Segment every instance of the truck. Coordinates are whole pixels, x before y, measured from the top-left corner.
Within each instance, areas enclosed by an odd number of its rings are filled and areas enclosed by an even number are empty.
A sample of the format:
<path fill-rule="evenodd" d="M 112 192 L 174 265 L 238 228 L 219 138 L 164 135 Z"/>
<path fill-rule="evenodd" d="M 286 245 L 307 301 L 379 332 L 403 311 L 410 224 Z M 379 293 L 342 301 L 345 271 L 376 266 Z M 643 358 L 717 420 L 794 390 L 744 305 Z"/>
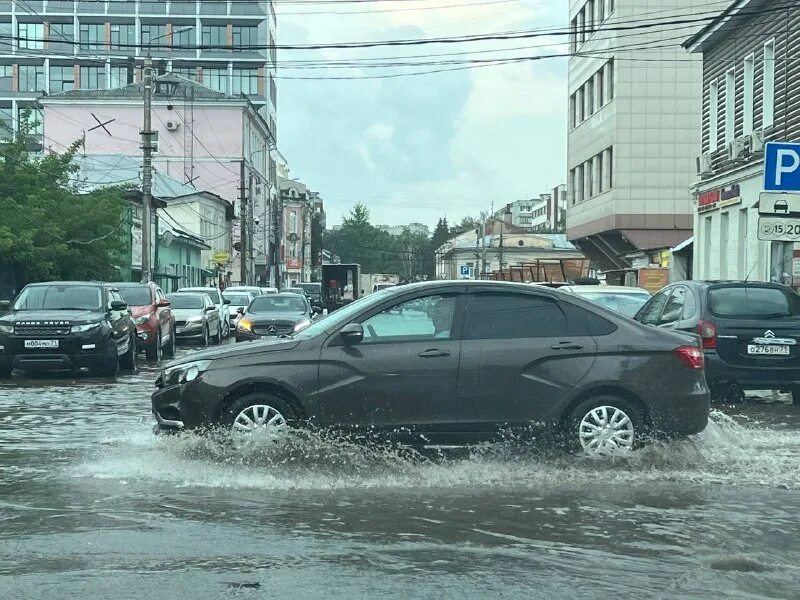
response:
<path fill-rule="evenodd" d="M 380 273 L 376 274 L 362 274 L 360 277 L 360 287 L 364 294 L 369 294 L 384 288 L 400 284 L 399 283 L 399 275 L 395 274 Z"/>
<path fill-rule="evenodd" d="M 323 264 L 321 268 L 322 282 L 322 306 L 330 312 L 342 307 L 360 297 L 360 264 Z"/>

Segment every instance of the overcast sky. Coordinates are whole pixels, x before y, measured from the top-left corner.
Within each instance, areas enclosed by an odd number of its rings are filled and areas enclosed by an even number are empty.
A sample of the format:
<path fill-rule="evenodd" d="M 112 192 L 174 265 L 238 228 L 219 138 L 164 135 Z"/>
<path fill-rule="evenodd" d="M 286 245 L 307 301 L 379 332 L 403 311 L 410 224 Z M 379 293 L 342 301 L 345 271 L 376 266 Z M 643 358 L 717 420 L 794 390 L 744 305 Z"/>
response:
<path fill-rule="evenodd" d="M 510 201 L 546 193 L 565 179 L 566 100 L 566 60 L 561 58 L 398 78 L 327 80 L 287 79 L 301 77 L 361 77 L 444 68 L 440 66 L 393 68 L 291 68 L 287 62 L 312 61 L 304 66 L 319 65 L 321 61 L 418 56 L 415 61 L 553 54 L 564 50 L 551 44 L 564 39 L 535 38 L 526 40 L 321 51 L 278 51 L 278 144 L 291 169 L 290 176 L 299 178 L 324 197 L 329 224 L 337 224 L 353 204 L 361 201 L 370 208 L 373 223 L 401 224 L 418 221 L 434 226 L 438 218 L 446 215 L 451 223 Z M 409 0 L 350 4 L 332 1 L 309 4 L 278 3 L 278 41 L 282 44 L 306 44 L 424 38 L 492 33 L 563 25 L 566 20 L 565 0 Z M 430 58 L 432 54 L 459 53 L 479 50 L 476 54 Z M 307 14 L 334 11 L 358 14 Z M 485 52 L 502 48 L 517 50 Z"/>

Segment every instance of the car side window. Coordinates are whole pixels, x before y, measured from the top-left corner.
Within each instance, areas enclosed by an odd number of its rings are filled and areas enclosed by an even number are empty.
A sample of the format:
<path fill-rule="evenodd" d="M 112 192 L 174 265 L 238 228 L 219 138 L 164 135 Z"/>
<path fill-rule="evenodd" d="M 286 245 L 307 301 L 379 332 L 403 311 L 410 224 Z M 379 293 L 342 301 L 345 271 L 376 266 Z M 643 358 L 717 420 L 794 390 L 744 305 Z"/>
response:
<path fill-rule="evenodd" d="M 504 339 L 566 336 L 571 334 L 566 313 L 555 300 L 530 294 L 515 294 L 491 292 L 479 293 L 469 295 L 465 325 L 465 339 Z"/>
<path fill-rule="evenodd" d="M 645 305 L 640 313 L 638 320 L 644 324 L 651 325 L 658 325 L 661 314 L 666 304 L 672 289 L 668 290 L 664 290 L 658 293 Z"/>
<path fill-rule="evenodd" d="M 683 286 L 678 286 L 674 288 L 665 305 L 658 323 L 660 325 L 668 325 L 677 322 L 682 319 L 687 292 L 687 288 Z"/>
<path fill-rule="evenodd" d="M 419 341 L 440 339 L 444 340 L 451 339 L 458 294 L 442 294 L 428 296 L 402 302 L 368 318 L 361 323 L 364 330 L 363 344 L 390 342 Z"/>

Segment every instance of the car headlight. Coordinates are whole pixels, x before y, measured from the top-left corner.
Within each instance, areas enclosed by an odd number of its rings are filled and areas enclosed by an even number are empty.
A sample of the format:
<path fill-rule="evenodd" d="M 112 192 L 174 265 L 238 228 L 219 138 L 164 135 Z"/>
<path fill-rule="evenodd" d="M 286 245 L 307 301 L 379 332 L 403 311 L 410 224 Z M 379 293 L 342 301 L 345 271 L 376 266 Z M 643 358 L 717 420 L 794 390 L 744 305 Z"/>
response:
<path fill-rule="evenodd" d="M 4 322 L 0 322 L 0 333 L 12 333 L 13 331 L 13 325 L 10 323 Z"/>
<path fill-rule="evenodd" d="M 150 315 L 143 315 L 132 320 L 135 326 L 141 325 L 145 323 L 150 319 Z"/>
<path fill-rule="evenodd" d="M 186 383 L 193 381 L 202 373 L 206 371 L 211 365 L 212 360 L 202 360 L 200 361 L 195 361 L 174 366 L 164 370 L 162 378 L 166 385 L 172 385 Z"/>
<path fill-rule="evenodd" d="M 295 324 L 292 331 L 293 333 L 297 333 L 301 331 L 307 327 L 311 324 L 311 321 L 307 319 L 303 319 L 303 320 Z"/>
<path fill-rule="evenodd" d="M 73 325 L 71 328 L 71 333 L 81 333 L 93 330 L 100 327 L 100 323 L 99 322 L 93 323 L 77 325 Z"/>
<path fill-rule="evenodd" d="M 237 327 L 238 330 L 252 332 L 252 322 L 243 317 L 238 320 Z"/>

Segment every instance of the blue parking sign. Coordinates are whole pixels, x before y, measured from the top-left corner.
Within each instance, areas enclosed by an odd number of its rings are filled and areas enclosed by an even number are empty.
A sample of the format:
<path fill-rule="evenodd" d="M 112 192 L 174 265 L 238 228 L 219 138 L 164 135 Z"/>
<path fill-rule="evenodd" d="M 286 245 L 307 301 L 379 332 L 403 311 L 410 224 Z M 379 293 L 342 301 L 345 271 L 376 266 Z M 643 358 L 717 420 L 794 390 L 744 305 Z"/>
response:
<path fill-rule="evenodd" d="M 800 190 L 800 143 L 770 142 L 765 146 L 764 191 L 796 192 Z"/>
<path fill-rule="evenodd" d="M 460 268 L 460 274 L 463 276 L 469 277 L 470 275 L 470 267 L 467 265 L 462 265 Z"/>

